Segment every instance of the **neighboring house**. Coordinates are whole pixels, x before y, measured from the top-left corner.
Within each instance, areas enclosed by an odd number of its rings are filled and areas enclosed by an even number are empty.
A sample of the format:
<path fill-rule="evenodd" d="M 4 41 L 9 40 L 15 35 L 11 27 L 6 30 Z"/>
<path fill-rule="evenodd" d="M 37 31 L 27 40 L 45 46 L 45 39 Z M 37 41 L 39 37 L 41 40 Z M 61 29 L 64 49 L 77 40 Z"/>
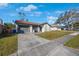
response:
<path fill-rule="evenodd" d="M 17 20 L 15 21 L 17 28 L 15 29 L 19 30 L 23 30 L 25 32 L 40 32 L 51 31 L 51 26 L 47 23 L 40 24 L 29 22 L 28 22 L 21 20 Z"/>
<path fill-rule="evenodd" d="M 3 22 L 1 18 L 0 20 L 0 35 L 2 33 L 3 27 Z"/>
<path fill-rule="evenodd" d="M 41 32 L 50 31 L 51 31 L 52 26 L 47 23 L 42 23 L 44 24 L 40 24 L 41 30 Z"/>
<path fill-rule="evenodd" d="M 57 30 L 61 30 L 61 27 L 57 24 L 53 24 L 51 30 L 56 31 Z"/>

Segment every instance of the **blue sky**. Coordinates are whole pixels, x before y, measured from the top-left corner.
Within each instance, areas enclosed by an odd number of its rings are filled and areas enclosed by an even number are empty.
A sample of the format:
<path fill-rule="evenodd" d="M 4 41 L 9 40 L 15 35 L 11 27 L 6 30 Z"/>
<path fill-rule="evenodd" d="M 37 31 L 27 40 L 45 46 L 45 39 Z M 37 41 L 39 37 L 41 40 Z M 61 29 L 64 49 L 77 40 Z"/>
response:
<path fill-rule="evenodd" d="M 26 17 L 25 18 L 29 20 L 31 22 L 36 22 L 40 23 L 47 22 L 51 24 L 55 22 L 60 14 L 65 12 L 67 10 L 75 8 L 79 8 L 79 4 L 75 3 L 49 3 L 51 4 L 47 3 L 34 3 L 36 4 L 32 3 L 8 3 L 10 4 L 7 3 L 3 4 L 5 3 L 0 3 L 0 18 L 2 18 L 4 22 L 14 22 L 12 21 L 20 19 L 20 15 L 19 17 L 18 12 L 20 12 L 20 11 L 25 13 L 26 15 Z"/>

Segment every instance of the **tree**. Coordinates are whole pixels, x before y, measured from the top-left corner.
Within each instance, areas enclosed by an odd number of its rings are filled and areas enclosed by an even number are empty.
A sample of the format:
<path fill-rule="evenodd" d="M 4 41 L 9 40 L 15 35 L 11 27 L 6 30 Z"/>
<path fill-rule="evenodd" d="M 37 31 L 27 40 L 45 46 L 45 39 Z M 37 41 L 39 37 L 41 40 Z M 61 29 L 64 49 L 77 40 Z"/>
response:
<path fill-rule="evenodd" d="M 57 23 L 61 23 L 63 17 L 63 13 L 61 13 L 58 18 L 56 22 Z"/>
<path fill-rule="evenodd" d="M 5 28 L 10 29 L 12 29 L 16 27 L 14 24 L 10 23 L 4 23 Z"/>
<path fill-rule="evenodd" d="M 26 14 L 22 12 L 18 12 L 19 16 L 20 16 L 21 20 L 24 20 L 26 15 L 24 15 Z"/>
<path fill-rule="evenodd" d="M 28 22 L 30 20 L 26 19 L 26 14 L 23 12 L 18 12 L 18 14 L 22 21 L 23 20 Z"/>
<path fill-rule="evenodd" d="M 12 32 L 12 28 L 13 30 L 16 26 L 14 24 L 10 23 L 4 23 L 4 26 L 3 33 L 8 34 L 6 33 L 11 33 Z"/>
<path fill-rule="evenodd" d="M 70 21 L 71 23 L 70 18 L 73 17 L 76 13 L 76 9 L 73 9 L 65 11 L 65 13 L 60 14 L 60 15 L 57 21 L 58 22 L 63 24 L 67 27 L 68 27 L 69 30 L 70 26 Z"/>

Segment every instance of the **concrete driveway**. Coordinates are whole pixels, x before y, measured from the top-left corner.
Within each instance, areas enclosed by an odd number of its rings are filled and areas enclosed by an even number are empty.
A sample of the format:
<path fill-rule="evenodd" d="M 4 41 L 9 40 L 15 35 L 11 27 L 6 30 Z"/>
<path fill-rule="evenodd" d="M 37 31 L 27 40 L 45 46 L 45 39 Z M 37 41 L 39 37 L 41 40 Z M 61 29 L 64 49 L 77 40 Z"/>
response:
<path fill-rule="evenodd" d="M 41 38 L 37 36 L 32 33 L 29 33 L 25 34 L 27 33 L 23 34 L 19 34 L 18 37 L 18 52 L 15 53 L 10 56 L 17 56 L 15 55 L 20 56 L 79 56 L 79 50 L 77 50 L 64 46 L 64 43 L 78 34 L 79 34 L 78 32 L 74 33 L 71 34 L 67 35 L 66 35 L 57 39 L 51 41 Z"/>
<path fill-rule="evenodd" d="M 18 56 L 78 56 L 79 55 L 79 51 L 77 51 L 73 49 L 66 47 L 63 45 L 64 43 L 65 42 L 72 38 L 78 34 L 79 34 L 77 31 L 76 33 L 70 34 L 57 39 L 50 41 L 44 39 L 37 36 L 33 34 L 21 34 L 19 35 L 18 44 Z"/>
<path fill-rule="evenodd" d="M 23 50 L 28 50 L 36 46 L 46 44 L 44 43 L 50 42 L 48 40 L 41 38 L 37 36 L 32 33 L 27 33 L 23 34 L 19 34 L 18 37 L 18 55 L 23 52 L 25 51 Z"/>

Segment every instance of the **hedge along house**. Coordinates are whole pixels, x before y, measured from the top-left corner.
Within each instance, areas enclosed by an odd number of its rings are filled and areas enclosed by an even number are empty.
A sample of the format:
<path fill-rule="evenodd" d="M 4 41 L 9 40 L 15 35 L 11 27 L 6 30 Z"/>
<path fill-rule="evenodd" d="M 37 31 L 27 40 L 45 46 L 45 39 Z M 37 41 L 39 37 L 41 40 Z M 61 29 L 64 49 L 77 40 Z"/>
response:
<path fill-rule="evenodd" d="M 25 32 L 41 32 L 50 31 L 51 30 L 51 26 L 47 23 L 40 24 L 29 22 L 21 20 L 17 20 L 15 21 L 16 25 L 16 29 L 19 30 L 21 30 Z"/>

